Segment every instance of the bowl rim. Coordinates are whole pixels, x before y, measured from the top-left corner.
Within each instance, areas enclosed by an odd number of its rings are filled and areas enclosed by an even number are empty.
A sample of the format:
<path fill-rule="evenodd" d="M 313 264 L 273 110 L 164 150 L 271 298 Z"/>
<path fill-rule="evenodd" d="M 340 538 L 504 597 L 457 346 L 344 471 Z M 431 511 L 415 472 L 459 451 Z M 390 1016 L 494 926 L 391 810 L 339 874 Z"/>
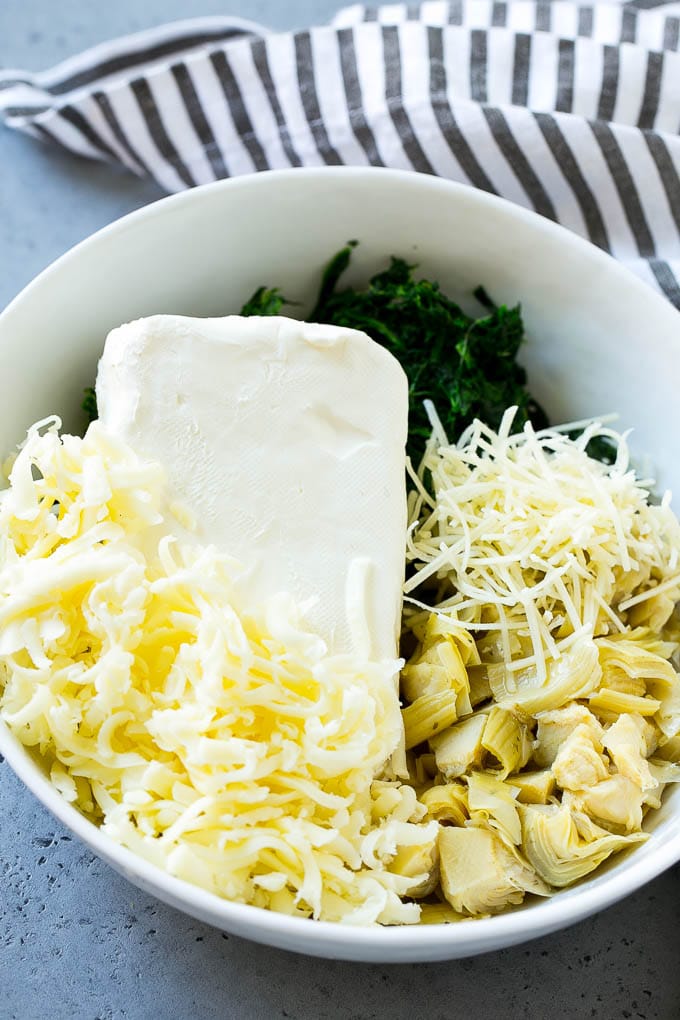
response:
<path fill-rule="evenodd" d="M 250 905 L 231 901 L 169 874 L 124 846 L 118 844 L 62 797 L 36 763 L 26 764 L 27 752 L 4 723 L 0 723 L 0 752 L 20 780 L 48 810 L 98 856 L 134 883 L 139 878 L 145 889 L 170 904 L 226 930 L 238 927 L 238 933 L 267 944 L 282 945 L 308 954 L 362 960 L 356 953 L 362 949 L 387 952 L 412 948 L 414 955 L 394 962 L 413 962 L 474 955 L 533 939 L 575 923 L 619 901 L 680 860 L 680 840 L 661 845 L 650 859 L 635 861 L 634 852 L 628 854 L 629 865 L 622 872 L 601 875 L 597 886 L 572 887 L 571 895 L 556 894 L 549 899 L 488 918 L 468 919 L 448 924 L 361 927 L 354 925 L 292 917 Z"/>
<path fill-rule="evenodd" d="M 89 249 L 143 221 L 166 215 L 169 211 L 225 191 L 233 192 L 268 186 L 272 182 L 293 180 L 303 177 L 310 179 L 369 180 L 381 179 L 400 183 L 408 188 L 438 190 L 496 210 L 501 214 L 515 219 L 541 232 L 553 235 L 563 248 L 568 247 L 615 273 L 626 277 L 629 286 L 634 288 L 646 300 L 654 299 L 660 312 L 664 309 L 678 316 L 680 312 L 664 296 L 625 265 L 587 239 L 536 212 L 502 197 L 462 183 L 417 171 L 371 166 L 322 165 L 258 171 L 203 184 L 161 197 L 115 219 L 84 238 L 48 264 L 20 290 L 0 312 L 0 322 L 32 295 L 33 291 Z"/>
<path fill-rule="evenodd" d="M 20 780 L 56 818 L 105 861 L 122 872 L 130 881 L 142 881 L 145 889 L 182 910 L 255 940 L 312 954 L 349 959 L 390 961 L 390 952 L 402 948 L 398 962 L 442 959 L 479 953 L 530 940 L 576 922 L 620 900 L 680 860 L 680 839 L 660 843 L 649 856 L 636 861 L 634 853 L 627 855 L 624 869 L 606 873 L 565 895 L 558 893 L 548 900 L 489 918 L 463 920 L 452 924 L 359 927 L 346 924 L 293 917 L 225 899 L 171 875 L 116 842 L 63 798 L 7 726 L 0 720 L 0 752 Z M 226 192 L 235 194 L 302 178 L 370 184 L 389 180 L 407 189 L 437 191 L 445 198 L 476 204 L 480 210 L 496 210 L 507 218 L 521 221 L 534 231 L 552 236 L 562 246 L 619 276 L 648 303 L 656 304 L 658 311 L 676 315 L 680 326 L 680 315 L 662 295 L 611 256 L 583 238 L 536 213 L 497 196 L 446 179 L 410 171 L 371 167 L 324 166 L 266 171 L 218 181 L 161 198 L 119 218 L 81 241 L 46 267 L 0 312 L 0 326 L 23 304 L 32 300 L 34 291 L 82 257 L 126 230 Z"/>

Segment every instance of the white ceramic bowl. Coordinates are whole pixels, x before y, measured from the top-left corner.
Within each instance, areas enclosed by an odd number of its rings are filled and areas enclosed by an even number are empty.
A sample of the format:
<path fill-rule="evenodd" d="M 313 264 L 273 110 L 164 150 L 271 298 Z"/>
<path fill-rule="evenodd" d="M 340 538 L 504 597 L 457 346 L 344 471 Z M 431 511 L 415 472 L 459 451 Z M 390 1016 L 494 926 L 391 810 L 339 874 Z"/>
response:
<path fill-rule="evenodd" d="M 427 176 L 377 169 L 328 168 L 274 172 L 218 183 L 171 197 L 123 218 L 76 247 L 39 276 L 0 317 L 0 377 L 6 382 L 0 408 L 0 450 L 10 450 L 30 423 L 55 411 L 74 424 L 83 387 L 91 383 L 107 331 L 122 322 L 157 311 L 212 316 L 236 311 L 258 284 L 278 284 L 285 294 L 308 302 L 317 284 L 321 264 L 350 238 L 360 238 L 350 277 L 364 280 L 393 253 L 419 264 L 422 274 L 437 280 L 451 297 L 465 299 L 480 282 L 497 301 L 521 301 L 530 339 L 522 356 L 529 370 L 531 389 L 556 422 L 618 410 L 622 428 L 635 427 L 634 449 L 652 455 L 660 484 L 680 490 L 677 438 L 680 432 L 680 316 L 667 302 L 594 247 L 544 219 L 489 195 Z M 113 843 L 60 797 L 40 768 L 4 726 L 0 725 L 0 752 L 35 795 L 92 850 L 138 886 L 187 913 L 230 932 L 279 947 L 332 958 L 386 962 L 439 960 L 476 954 L 534 938 L 572 923 L 620 899 L 680 859 L 680 790 L 667 796 L 662 809 L 650 818 L 651 839 L 577 887 L 497 917 L 444 926 L 363 929 L 291 918 L 224 901 L 167 875 Z"/>

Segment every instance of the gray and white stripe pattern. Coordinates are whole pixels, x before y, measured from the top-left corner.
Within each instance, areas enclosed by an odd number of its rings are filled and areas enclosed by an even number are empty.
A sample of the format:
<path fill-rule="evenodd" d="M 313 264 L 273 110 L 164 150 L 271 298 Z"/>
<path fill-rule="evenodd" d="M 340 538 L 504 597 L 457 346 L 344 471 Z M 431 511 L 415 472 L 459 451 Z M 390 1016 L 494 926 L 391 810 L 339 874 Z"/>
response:
<path fill-rule="evenodd" d="M 7 124 L 93 159 L 120 162 L 138 175 L 151 175 L 165 191 L 174 191 L 229 176 L 278 167 L 333 164 L 392 166 L 444 176 L 502 196 L 563 224 L 619 258 L 680 306 L 680 3 L 661 0 L 584 3 L 568 0 L 430 0 L 421 4 L 355 5 L 340 12 L 330 26 L 276 35 L 254 24 L 231 18 L 202 18 L 158 28 L 95 48 L 46 72 L 0 71 L 0 110 Z"/>

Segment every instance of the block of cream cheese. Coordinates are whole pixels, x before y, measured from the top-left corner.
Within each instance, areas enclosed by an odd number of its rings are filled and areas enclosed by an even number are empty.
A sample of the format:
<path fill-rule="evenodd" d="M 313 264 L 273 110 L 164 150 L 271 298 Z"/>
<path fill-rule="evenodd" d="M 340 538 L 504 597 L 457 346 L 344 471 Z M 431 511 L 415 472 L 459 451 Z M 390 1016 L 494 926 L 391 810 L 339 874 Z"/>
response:
<path fill-rule="evenodd" d="M 366 576 L 366 619 L 373 657 L 395 657 L 402 600 L 406 514 L 404 465 L 408 406 L 407 380 L 397 360 L 362 332 L 279 317 L 230 317 L 210 319 L 158 315 L 121 326 L 109 334 L 99 366 L 96 388 L 100 419 L 107 430 L 129 443 L 139 454 L 162 462 L 177 501 L 187 507 L 196 521 L 198 538 L 237 558 L 247 569 L 246 596 L 256 601 L 285 590 L 307 606 L 306 619 L 334 653 L 353 650 L 346 588 L 352 572 Z"/>

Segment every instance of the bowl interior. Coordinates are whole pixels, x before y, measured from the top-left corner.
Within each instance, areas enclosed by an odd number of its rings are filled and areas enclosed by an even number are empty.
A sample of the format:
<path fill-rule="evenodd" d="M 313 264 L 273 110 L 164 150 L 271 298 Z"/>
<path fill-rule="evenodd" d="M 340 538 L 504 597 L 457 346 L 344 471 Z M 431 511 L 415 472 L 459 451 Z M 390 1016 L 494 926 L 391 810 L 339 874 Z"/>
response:
<path fill-rule="evenodd" d="M 523 354 L 531 389 L 555 422 L 618 411 L 618 428 L 634 428 L 631 444 L 637 456 L 650 458 L 658 488 L 680 488 L 680 465 L 674 437 L 680 433 L 680 317 L 667 302 L 596 249 L 545 220 L 482 193 L 433 178 L 393 171 L 328 168 L 277 172 L 220 183 L 167 199 L 119 221 L 70 252 L 31 284 L 0 317 L 0 372 L 8 384 L 0 408 L 0 450 L 11 450 L 31 422 L 57 412 L 67 428 L 80 428 L 79 406 L 83 387 L 92 384 L 107 330 L 132 318 L 160 312 L 200 315 L 234 314 L 259 284 L 276 285 L 296 304 L 289 312 L 301 318 L 311 305 L 323 263 L 350 238 L 359 240 L 347 282 L 367 279 L 392 253 L 417 264 L 422 275 L 438 280 L 446 293 L 473 309 L 472 291 L 481 282 L 496 302 L 521 303 L 529 338 Z M 670 795 L 652 821 L 653 839 L 590 880 L 550 901 L 496 918 L 437 929 L 357 931 L 274 916 L 249 908 L 223 902 L 161 874 L 110 843 L 62 801 L 20 745 L 0 725 L 0 751 L 36 794 L 97 852 L 134 881 L 185 910 L 235 932 L 297 950 L 364 960 L 439 959 L 483 951 L 544 933 L 614 901 L 680 857 L 680 795 Z"/>

